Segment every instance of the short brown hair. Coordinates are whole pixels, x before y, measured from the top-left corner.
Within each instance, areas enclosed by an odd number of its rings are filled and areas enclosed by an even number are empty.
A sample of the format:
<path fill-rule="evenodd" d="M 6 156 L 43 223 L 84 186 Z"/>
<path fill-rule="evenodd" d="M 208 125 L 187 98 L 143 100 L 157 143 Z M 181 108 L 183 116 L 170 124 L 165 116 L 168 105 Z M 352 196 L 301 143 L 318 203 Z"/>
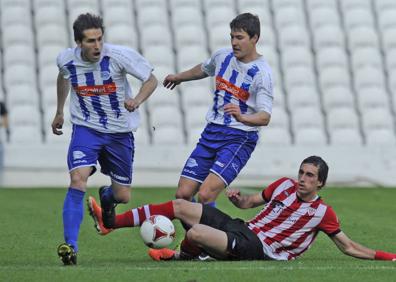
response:
<path fill-rule="evenodd" d="M 329 169 L 327 164 L 321 157 L 317 156 L 310 156 L 303 160 L 300 166 L 304 164 L 311 164 L 317 167 L 318 169 L 318 178 L 322 183 L 323 184 L 319 187 L 321 188 L 325 186 L 327 179 L 328 175 L 328 171 Z"/>
<path fill-rule="evenodd" d="M 81 42 L 83 40 L 84 36 L 83 32 L 88 29 L 95 28 L 99 28 L 102 30 L 102 34 L 104 34 L 104 32 L 103 19 L 99 16 L 88 13 L 84 14 L 80 14 L 74 22 L 73 25 L 74 36 L 74 40 L 77 42 Z"/>
<path fill-rule="evenodd" d="M 248 33 L 249 37 L 252 38 L 255 34 L 259 39 L 260 35 L 260 21 L 258 16 L 250 13 L 242 13 L 235 18 L 230 22 L 230 26 L 231 30 L 242 30 Z"/>

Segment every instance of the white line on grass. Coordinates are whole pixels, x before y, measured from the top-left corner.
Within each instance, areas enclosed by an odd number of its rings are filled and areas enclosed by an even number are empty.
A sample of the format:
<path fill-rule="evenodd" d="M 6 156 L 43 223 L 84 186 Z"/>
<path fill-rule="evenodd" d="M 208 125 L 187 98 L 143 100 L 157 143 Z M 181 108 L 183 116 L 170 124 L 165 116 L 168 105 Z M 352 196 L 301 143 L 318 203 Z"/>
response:
<path fill-rule="evenodd" d="M 188 267 L 179 267 L 171 266 L 175 270 L 187 270 L 191 271 L 214 270 L 320 270 L 324 271 L 333 270 L 396 270 L 396 266 L 366 266 L 344 267 L 329 266 L 317 267 L 292 266 L 286 267 L 267 266 L 247 267 L 240 267 L 232 266 L 228 267 L 224 265 L 220 267 L 213 266 L 215 267 L 200 267 L 198 266 L 194 268 Z M 136 267 L 133 269 L 140 270 L 160 270 L 164 267 Z"/>
<path fill-rule="evenodd" d="M 172 270 L 189 271 L 194 271 L 211 270 L 222 271 L 226 270 L 229 271 L 234 270 L 232 271 L 248 270 L 252 271 L 257 270 L 265 270 L 269 271 L 276 270 L 285 270 L 289 271 L 294 270 L 313 270 L 318 271 L 341 270 L 392 270 L 396 271 L 396 265 L 392 266 L 353 266 L 349 267 L 337 266 L 319 266 L 315 267 L 305 266 L 288 266 L 284 267 L 274 266 L 254 266 L 250 267 L 244 266 L 225 266 L 227 265 L 216 266 L 211 263 L 209 263 L 213 266 L 199 266 L 197 263 L 196 267 L 186 266 L 188 267 L 181 267 L 172 265 Z M 149 270 L 164 270 L 165 264 L 160 265 L 162 266 L 150 267 L 128 266 L 127 269 L 130 270 L 146 271 Z M 23 270 L 32 269 L 32 266 L 17 266 L 18 270 Z M 0 269 L 6 270 L 15 268 L 15 266 L 0 266 Z M 53 269 L 53 266 L 49 267 L 41 267 L 38 269 Z M 85 267 L 92 268 L 96 268 L 96 266 L 90 266 L 86 265 Z M 36 266 L 33 268 L 37 270 Z"/>

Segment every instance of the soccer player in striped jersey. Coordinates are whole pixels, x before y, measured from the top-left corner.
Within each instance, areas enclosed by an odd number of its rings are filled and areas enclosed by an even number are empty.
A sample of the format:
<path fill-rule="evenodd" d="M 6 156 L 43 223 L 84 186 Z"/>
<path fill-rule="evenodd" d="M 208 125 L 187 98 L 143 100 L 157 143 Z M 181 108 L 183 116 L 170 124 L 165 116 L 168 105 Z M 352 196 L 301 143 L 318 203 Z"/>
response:
<path fill-rule="evenodd" d="M 157 80 L 152 73 L 153 68 L 147 60 L 134 50 L 128 47 L 107 44 L 103 42 L 104 30 L 103 21 L 101 17 L 87 13 L 79 15 L 73 24 L 74 38 L 77 46 L 63 51 L 57 56 L 57 63 L 59 70 L 57 81 L 57 110 L 52 125 L 53 134 L 60 135 L 64 119 L 64 105 L 70 90 L 70 109 L 73 128 L 67 159 L 70 176 L 70 185 L 65 198 L 63 209 L 64 243 L 58 247 L 58 254 L 65 265 L 71 265 L 76 264 L 78 248 L 77 244 L 80 225 L 83 218 L 83 200 L 86 190 L 88 178 L 96 171 L 96 163 L 100 164 L 102 173 L 110 176 L 111 182 L 110 186 L 101 187 L 99 191 L 105 227 L 113 227 L 115 216 L 114 206 L 119 203 L 127 203 L 130 198 L 130 185 L 132 181 L 132 167 L 134 155 L 134 137 L 132 132 L 136 130 L 139 124 L 139 117 L 138 108 L 153 92 L 157 85 Z M 142 86 L 134 97 L 126 77 L 127 73 L 142 81 Z"/>
<path fill-rule="evenodd" d="M 209 76 L 215 76 L 215 90 L 213 94 L 213 103 L 206 116 L 207 124 L 195 148 L 187 160 L 181 174 L 176 194 L 176 198 L 192 200 L 195 194 L 198 193 L 198 201 L 204 203 L 213 205 L 219 193 L 234 180 L 246 164 L 255 148 L 258 140 L 258 131 L 260 127 L 268 125 L 271 117 L 273 98 L 273 86 L 272 71 L 263 56 L 257 53 L 256 46 L 260 36 L 260 22 L 258 17 L 249 13 L 238 15 L 230 24 L 231 47 L 215 51 L 209 59 L 184 72 L 169 75 L 164 79 L 163 86 L 172 89 L 181 83 L 186 81 L 203 79 Z"/>
<path fill-rule="evenodd" d="M 233 219 L 226 214 L 210 206 L 179 199 L 157 205 L 146 205 L 129 211 L 116 217 L 117 227 L 138 226 L 148 217 L 154 214 L 164 215 L 172 219 L 177 218 L 192 227 L 187 231 L 188 245 L 181 245 L 181 253 L 169 249 L 149 250 L 149 255 L 155 260 L 184 259 L 197 257 L 203 250 L 216 259 L 237 260 L 276 260 L 283 261 L 296 259 L 309 249 L 320 231 L 324 232 L 344 254 L 361 259 L 385 260 L 396 261 L 396 254 L 368 248 L 353 241 L 342 231 L 335 212 L 318 196 L 318 191 L 325 186 L 328 173 L 328 167 L 325 161 L 317 156 L 310 156 L 302 161 L 298 173 L 298 181 L 286 177 L 275 181 L 260 193 L 248 195 L 241 195 L 240 191 L 232 189 L 227 191 L 227 196 L 232 203 L 239 208 L 245 209 L 264 205 L 263 209 L 252 219 L 246 222 L 240 219 Z M 90 197 L 90 208 L 98 223 L 101 223 L 101 211 L 94 199 Z"/>

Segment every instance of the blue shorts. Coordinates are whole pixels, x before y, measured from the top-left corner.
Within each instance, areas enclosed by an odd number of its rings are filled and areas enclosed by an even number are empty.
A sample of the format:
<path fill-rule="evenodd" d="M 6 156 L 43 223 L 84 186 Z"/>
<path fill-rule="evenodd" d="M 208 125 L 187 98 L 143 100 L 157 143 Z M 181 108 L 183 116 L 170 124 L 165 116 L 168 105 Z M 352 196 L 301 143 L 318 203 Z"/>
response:
<path fill-rule="evenodd" d="M 134 156 L 134 138 L 132 132 L 120 133 L 103 133 L 84 126 L 73 125 L 73 130 L 67 158 L 69 171 L 73 170 L 80 167 L 93 166 L 95 173 L 97 161 L 100 164 L 102 173 L 110 176 L 112 180 L 123 185 L 129 185 L 132 181 L 132 168 Z"/>
<path fill-rule="evenodd" d="M 182 176 L 202 183 L 209 174 L 211 172 L 219 176 L 227 186 L 234 180 L 242 169 L 246 164 L 255 148 L 258 140 L 258 133 L 255 131 L 245 131 L 215 124 L 207 124 L 196 147 L 188 159 L 182 171 Z"/>

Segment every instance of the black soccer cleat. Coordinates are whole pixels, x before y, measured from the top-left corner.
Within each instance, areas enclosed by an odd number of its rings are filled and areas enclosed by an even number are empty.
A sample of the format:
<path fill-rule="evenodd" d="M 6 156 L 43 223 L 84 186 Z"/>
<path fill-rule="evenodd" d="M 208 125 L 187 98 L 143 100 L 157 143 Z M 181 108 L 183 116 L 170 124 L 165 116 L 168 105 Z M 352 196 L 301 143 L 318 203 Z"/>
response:
<path fill-rule="evenodd" d="M 77 254 L 74 249 L 73 246 L 70 245 L 65 243 L 63 243 L 57 247 L 57 253 L 64 265 L 77 265 Z"/>
<path fill-rule="evenodd" d="M 106 199 L 103 194 L 106 187 L 107 186 L 103 186 L 99 188 L 99 196 L 101 204 L 102 212 L 102 219 L 104 227 L 108 229 L 112 229 L 115 225 L 115 221 L 116 215 L 115 210 L 116 204 L 112 202 L 109 201 L 109 199 Z"/>

